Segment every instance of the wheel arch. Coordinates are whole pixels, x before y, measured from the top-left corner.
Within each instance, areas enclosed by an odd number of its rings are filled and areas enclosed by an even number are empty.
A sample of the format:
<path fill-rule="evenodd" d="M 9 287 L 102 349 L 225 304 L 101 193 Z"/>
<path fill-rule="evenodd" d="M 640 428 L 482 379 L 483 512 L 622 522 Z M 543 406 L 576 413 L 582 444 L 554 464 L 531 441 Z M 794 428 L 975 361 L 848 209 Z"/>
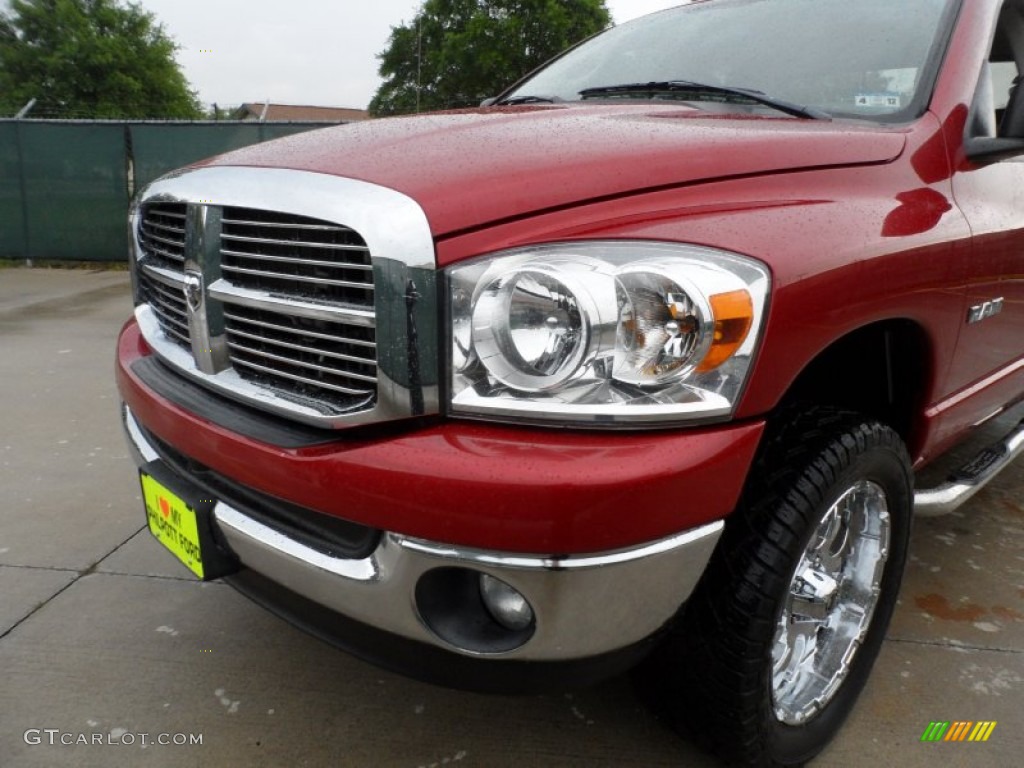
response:
<path fill-rule="evenodd" d="M 919 454 L 924 439 L 920 417 L 927 394 L 927 382 L 934 380 L 935 359 L 930 338 L 923 326 L 911 319 L 893 318 L 865 325 L 835 340 L 806 364 L 778 403 L 775 413 L 786 413 L 798 405 L 835 407 L 858 412 L 887 424 L 899 434 L 913 457 Z"/>

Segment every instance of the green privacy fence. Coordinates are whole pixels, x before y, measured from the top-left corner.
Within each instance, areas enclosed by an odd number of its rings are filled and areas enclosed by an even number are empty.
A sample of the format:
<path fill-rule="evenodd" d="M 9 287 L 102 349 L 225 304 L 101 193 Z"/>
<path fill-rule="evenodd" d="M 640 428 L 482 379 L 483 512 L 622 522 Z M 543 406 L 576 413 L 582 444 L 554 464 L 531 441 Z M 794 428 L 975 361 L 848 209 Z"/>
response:
<path fill-rule="evenodd" d="M 325 126 L 321 123 L 173 123 L 0 120 L 0 258 L 13 259 L 91 261 L 117 261 L 127 259 L 126 216 L 131 195 L 164 173 L 200 159 L 237 148 Z"/>

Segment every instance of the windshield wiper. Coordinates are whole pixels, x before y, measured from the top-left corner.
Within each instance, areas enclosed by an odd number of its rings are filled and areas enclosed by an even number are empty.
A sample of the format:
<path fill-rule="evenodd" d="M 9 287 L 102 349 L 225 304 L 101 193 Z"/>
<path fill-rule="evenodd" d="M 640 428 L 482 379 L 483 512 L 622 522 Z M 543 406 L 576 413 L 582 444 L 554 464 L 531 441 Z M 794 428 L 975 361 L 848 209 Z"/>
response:
<path fill-rule="evenodd" d="M 770 96 L 756 90 L 743 88 L 706 84 L 683 80 L 670 80 L 587 88 L 578 93 L 583 99 L 624 94 L 650 93 L 654 94 L 675 93 L 716 94 L 734 96 L 769 107 L 793 116 L 819 120 L 831 120 L 831 115 L 823 111 L 811 107 L 800 105 Z"/>
<path fill-rule="evenodd" d="M 534 104 L 547 103 L 552 104 L 564 101 L 558 97 L 554 96 L 524 95 L 522 96 L 514 96 L 495 102 L 496 105 L 511 105 Z"/>

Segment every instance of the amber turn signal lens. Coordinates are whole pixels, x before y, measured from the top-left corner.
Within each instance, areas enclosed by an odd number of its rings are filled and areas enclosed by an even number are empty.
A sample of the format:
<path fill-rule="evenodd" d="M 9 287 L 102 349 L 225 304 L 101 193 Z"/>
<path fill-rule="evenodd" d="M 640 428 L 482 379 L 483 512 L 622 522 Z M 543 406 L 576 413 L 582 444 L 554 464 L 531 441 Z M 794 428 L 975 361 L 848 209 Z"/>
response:
<path fill-rule="evenodd" d="M 754 307 L 750 294 L 745 290 L 737 290 L 731 292 L 713 295 L 709 299 L 715 321 L 712 344 L 706 356 L 697 368 L 697 372 L 707 372 L 719 366 L 731 357 L 744 342 L 753 324 Z"/>

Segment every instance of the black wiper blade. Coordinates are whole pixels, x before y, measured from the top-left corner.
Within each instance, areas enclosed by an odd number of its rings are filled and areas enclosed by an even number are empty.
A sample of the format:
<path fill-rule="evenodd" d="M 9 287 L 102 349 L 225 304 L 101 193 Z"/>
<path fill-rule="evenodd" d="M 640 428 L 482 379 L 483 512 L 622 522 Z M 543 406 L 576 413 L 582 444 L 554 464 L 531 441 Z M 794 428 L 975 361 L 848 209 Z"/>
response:
<path fill-rule="evenodd" d="M 564 100 L 554 96 L 524 95 L 511 97 L 495 102 L 496 105 L 511 105 L 534 104 L 547 103 L 551 104 L 560 102 Z"/>
<path fill-rule="evenodd" d="M 793 116 L 819 120 L 831 120 L 831 114 L 808 106 L 800 105 L 767 95 L 757 90 L 700 83 L 686 80 L 673 80 L 626 84 L 588 88 L 578 92 L 583 99 L 603 96 L 636 93 L 699 93 L 731 95 L 764 105 Z"/>

